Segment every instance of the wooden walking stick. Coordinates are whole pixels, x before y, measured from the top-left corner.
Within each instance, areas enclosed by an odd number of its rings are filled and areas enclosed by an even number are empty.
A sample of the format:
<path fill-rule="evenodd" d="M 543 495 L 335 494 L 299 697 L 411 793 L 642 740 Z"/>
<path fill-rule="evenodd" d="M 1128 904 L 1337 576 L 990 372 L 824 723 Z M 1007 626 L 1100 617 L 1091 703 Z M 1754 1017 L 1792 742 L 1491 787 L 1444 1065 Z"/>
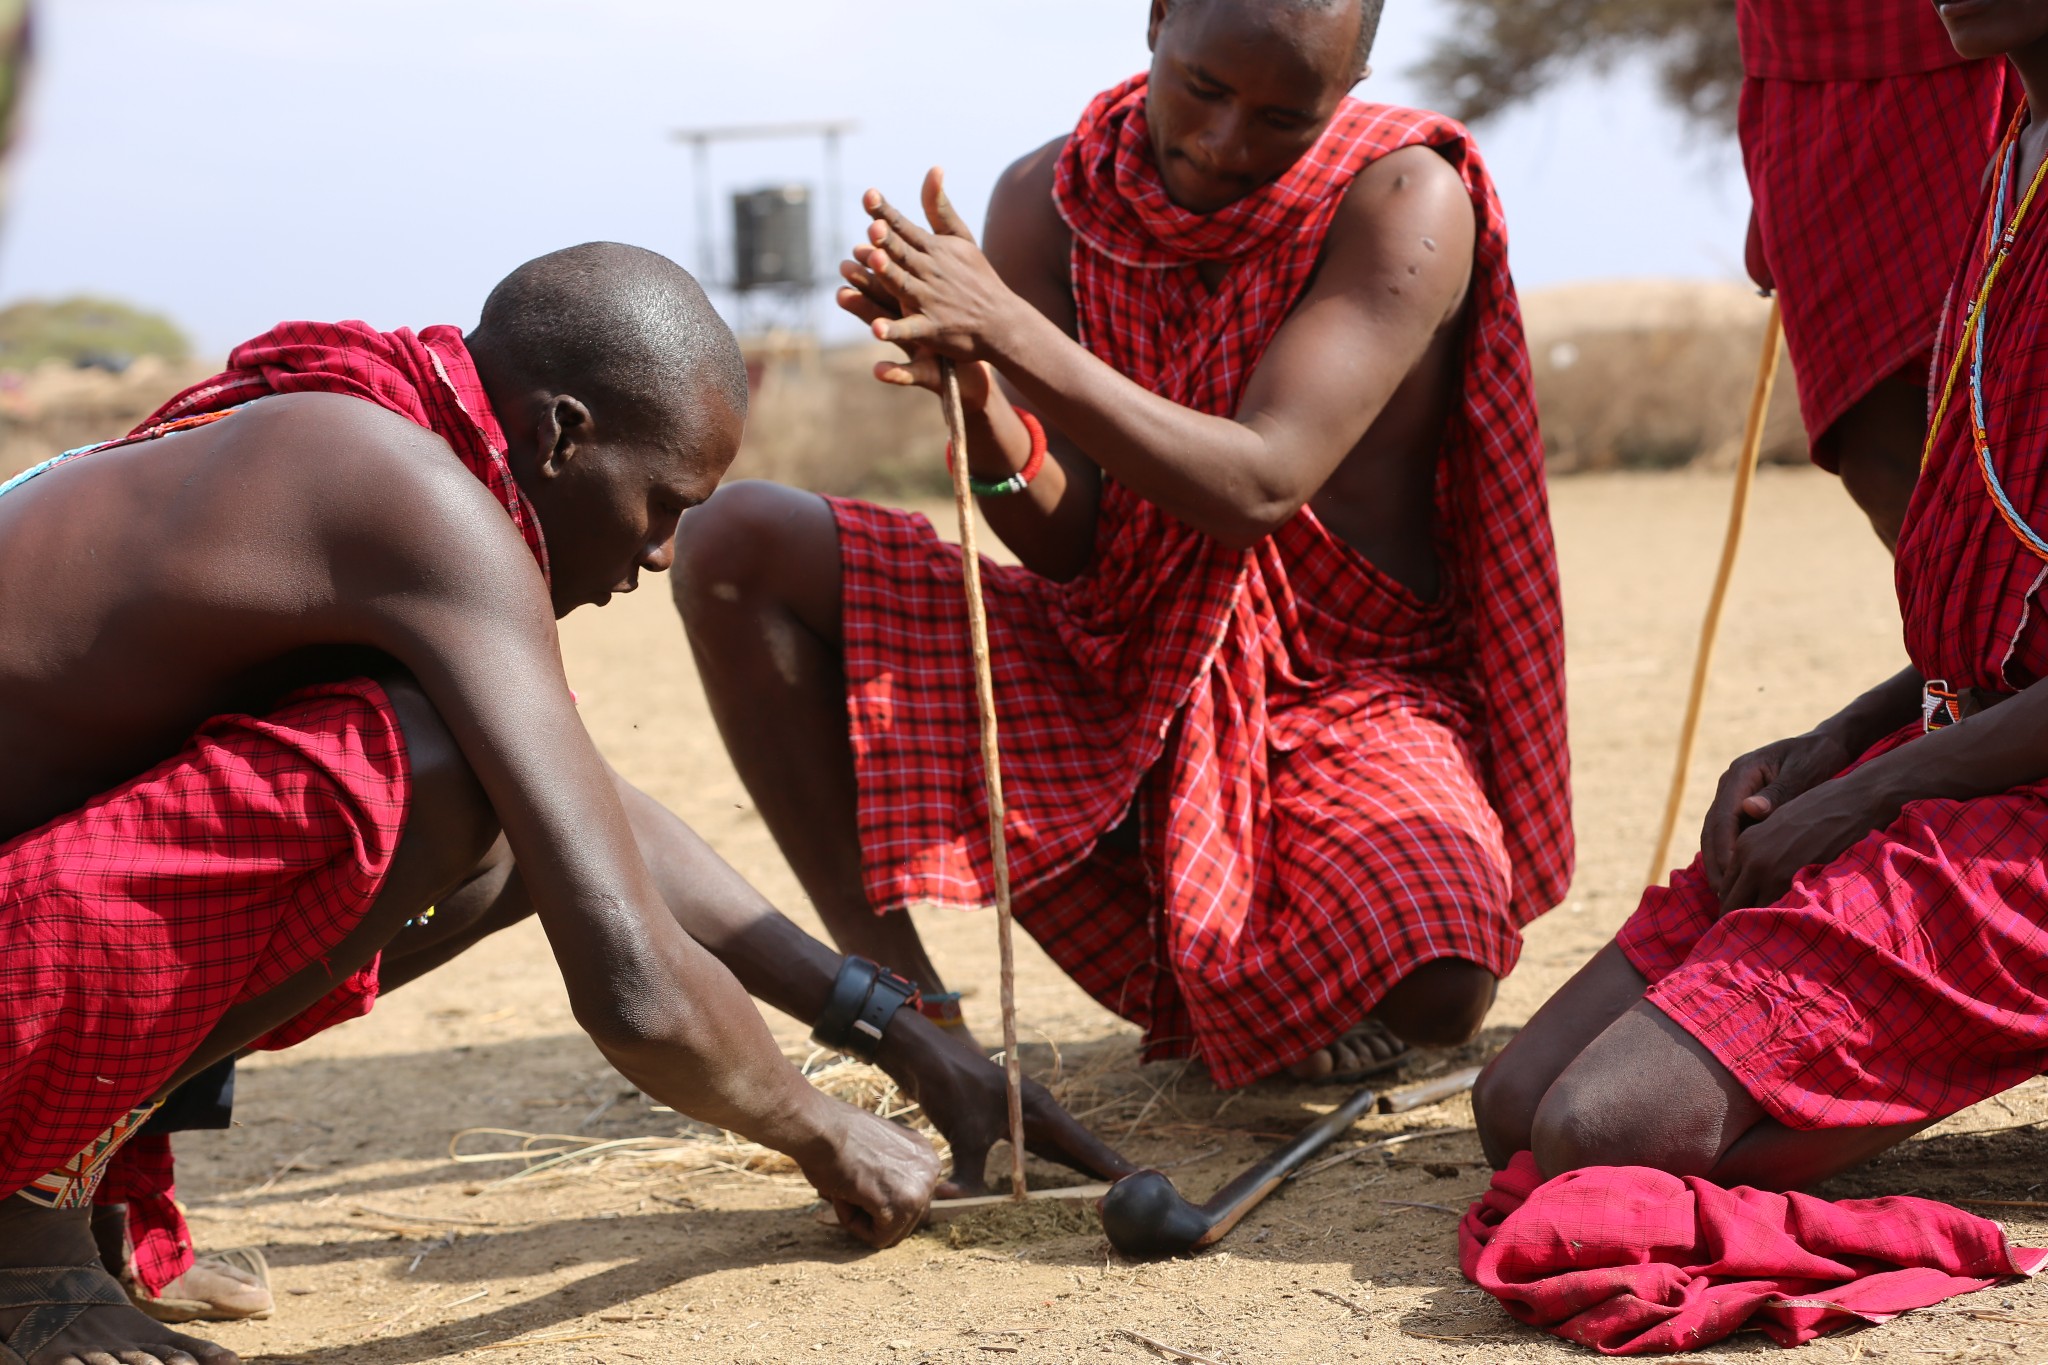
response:
<path fill-rule="evenodd" d="M 1760 456 L 1766 417 L 1778 363 L 1782 334 L 1781 307 L 1775 295 L 1771 304 L 1719 566 L 1704 617 L 1674 769 L 1655 851 L 1645 884 L 1657 885 L 1668 870 L 1667 861 L 1688 777 L 1721 616 L 1743 532 L 1749 495 Z"/>
<path fill-rule="evenodd" d="M 1011 1145 L 1012 1199 L 1027 1198 L 1021 1066 L 1017 1052 L 1012 911 L 991 662 L 975 532 L 975 507 L 970 483 L 964 408 L 954 361 L 939 358 L 942 406 L 952 443 L 951 472 L 962 554 L 964 588 L 968 609 L 989 816 L 991 853 L 995 882 L 999 953 L 1000 1003 Z"/>

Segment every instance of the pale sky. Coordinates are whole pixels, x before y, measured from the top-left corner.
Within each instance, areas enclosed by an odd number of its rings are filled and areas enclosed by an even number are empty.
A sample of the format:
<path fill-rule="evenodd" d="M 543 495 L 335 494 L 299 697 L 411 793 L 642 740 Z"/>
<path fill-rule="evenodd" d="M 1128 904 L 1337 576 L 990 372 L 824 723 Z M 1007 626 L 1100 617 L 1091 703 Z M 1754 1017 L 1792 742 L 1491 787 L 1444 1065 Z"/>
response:
<path fill-rule="evenodd" d="M 928 164 L 946 166 L 956 202 L 978 223 L 992 181 L 1014 156 L 1069 128 L 1090 95 L 1145 66 L 1145 0 L 764 0 L 39 0 L 41 59 L 25 141 L 13 165 L 0 263 L 0 300 L 93 291 L 166 311 L 213 353 L 286 317 L 363 317 L 381 326 L 471 323 L 489 286 L 525 258 L 580 241 L 606 237 L 652 247 L 698 269 L 691 155 L 667 135 L 686 126 L 851 117 L 837 235 L 850 245 L 861 224 L 854 196 L 869 183 L 908 200 Z M 1476 132 L 1507 204 L 1514 271 L 1523 287 L 1633 274 L 1738 278 L 1747 195 L 1732 142 L 1691 131 L 1658 103 L 1646 71 L 1580 81 Z M 1390 0 L 1364 99 L 1426 103 L 1408 73 L 1449 11 L 1440 0 Z M 786 180 L 819 182 L 822 158 L 813 143 L 736 143 L 713 154 L 718 223 L 727 223 L 726 192 Z"/>

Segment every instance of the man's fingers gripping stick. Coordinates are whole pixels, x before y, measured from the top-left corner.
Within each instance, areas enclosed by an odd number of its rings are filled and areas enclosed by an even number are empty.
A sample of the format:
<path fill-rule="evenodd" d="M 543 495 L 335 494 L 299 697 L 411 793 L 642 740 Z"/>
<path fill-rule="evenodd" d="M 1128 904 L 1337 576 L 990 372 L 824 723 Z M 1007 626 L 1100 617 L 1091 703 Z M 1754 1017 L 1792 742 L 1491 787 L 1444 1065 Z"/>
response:
<path fill-rule="evenodd" d="M 963 562 L 963 581 L 967 600 L 989 811 L 991 854 L 995 885 L 998 930 L 1001 1021 L 1007 1085 L 1012 1171 L 1012 1198 L 1026 1198 L 1024 1122 L 1015 1015 L 1013 930 L 997 728 L 986 617 L 982 596 L 969 469 L 965 416 L 956 366 L 950 359 L 940 359 L 942 405 L 953 446 L 952 475 Z"/>

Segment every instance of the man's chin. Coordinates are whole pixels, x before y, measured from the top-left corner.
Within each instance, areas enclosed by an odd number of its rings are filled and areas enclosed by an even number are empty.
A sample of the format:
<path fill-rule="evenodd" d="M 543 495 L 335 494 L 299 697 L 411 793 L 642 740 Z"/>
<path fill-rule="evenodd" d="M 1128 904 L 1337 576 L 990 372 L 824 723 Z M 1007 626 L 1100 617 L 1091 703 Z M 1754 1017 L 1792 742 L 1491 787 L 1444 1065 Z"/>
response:
<path fill-rule="evenodd" d="M 1168 198 L 1176 207 L 1200 217 L 1223 211 L 1255 192 L 1256 187 L 1223 189 L 1210 185 L 1194 185 L 1169 173 L 1161 176 L 1161 182 Z"/>

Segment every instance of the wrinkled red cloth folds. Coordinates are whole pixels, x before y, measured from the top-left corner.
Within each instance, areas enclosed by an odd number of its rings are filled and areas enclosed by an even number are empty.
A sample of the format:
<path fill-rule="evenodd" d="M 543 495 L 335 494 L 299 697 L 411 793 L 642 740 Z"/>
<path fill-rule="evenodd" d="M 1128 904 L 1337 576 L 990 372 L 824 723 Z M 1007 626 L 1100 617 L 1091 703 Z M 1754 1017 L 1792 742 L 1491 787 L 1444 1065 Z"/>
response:
<path fill-rule="evenodd" d="M 1530 1153 L 1522 1152 L 1463 1217 L 1459 1231 L 1461 1270 L 1519 1321 L 1609 1355 L 1670 1353 L 1700 1348 L 1753 1325 L 1784 1347 L 1800 1344 L 1855 1321 L 1880 1322 L 2013 1277 L 2034 1275 L 2048 1262 L 2048 1250 L 2012 1246 L 1998 1224 L 1935 1201 L 1904 1196 L 1830 1202 L 1802 1194 L 1731 1188 L 1639 1167 L 1587 1168 L 1544 1182 Z"/>
<path fill-rule="evenodd" d="M 1105 477 L 1092 567 L 1068 584 L 1020 568 L 983 564 L 1002 741 L 1010 862 L 1019 920 L 1095 998 L 1146 1029 L 1148 1056 L 1200 1055 L 1220 1085 L 1241 1085 L 1327 1045 L 1417 964 L 1460 955 L 1504 975 L 1519 949 L 1518 927 L 1560 898 L 1572 863 L 1556 572 L 1533 403 L 1500 206 L 1465 130 L 1435 115 L 1347 101 L 1315 149 L 1276 183 L 1214 215 L 1190 215 L 1167 202 L 1148 148 L 1141 78 L 1099 96 L 1084 115 L 1059 166 L 1054 202 L 1073 230 L 1072 279 L 1082 344 L 1144 388 L 1203 413 L 1233 414 L 1268 344 L 1307 288 L 1343 194 L 1362 168 L 1395 149 L 1426 144 L 1460 172 L 1479 224 L 1461 399 L 1447 425 L 1438 493 L 1439 542 L 1449 587 L 1437 603 L 1423 603 L 1303 511 L 1250 551 L 1208 539 Z M 983 906 L 994 896 L 957 555 L 918 517 L 838 500 L 846 668 L 866 890 L 878 911 L 920 902 Z M 1230 263 L 1214 291 L 1199 280 L 1196 261 Z"/>

